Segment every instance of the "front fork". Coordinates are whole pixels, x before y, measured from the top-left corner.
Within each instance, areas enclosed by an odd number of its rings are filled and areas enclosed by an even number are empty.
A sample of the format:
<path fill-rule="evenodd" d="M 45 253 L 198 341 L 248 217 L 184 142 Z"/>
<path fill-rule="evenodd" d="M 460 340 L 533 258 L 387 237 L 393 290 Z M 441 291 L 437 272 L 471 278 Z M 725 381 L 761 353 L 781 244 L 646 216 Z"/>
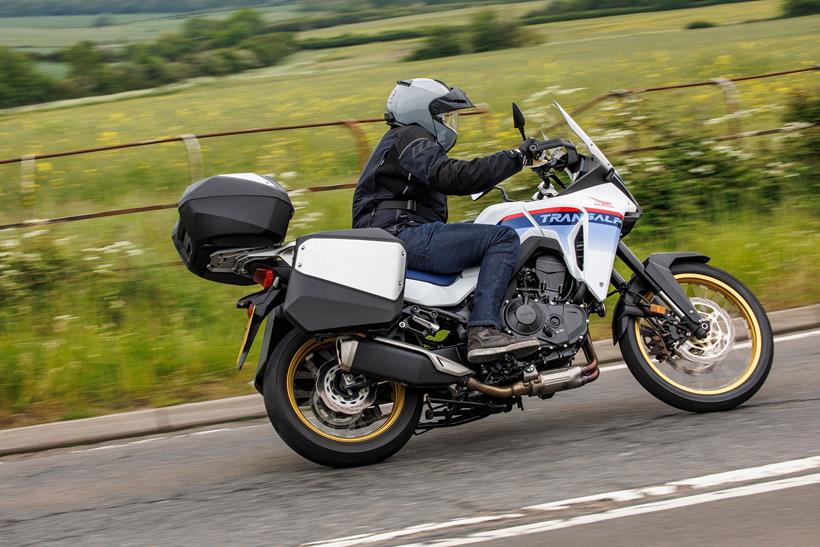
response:
<path fill-rule="evenodd" d="M 621 239 L 618 244 L 617 255 L 634 273 L 633 278 L 628 282 L 613 268 L 610 282 L 621 294 L 613 319 L 613 341 L 617 342 L 623 334 L 629 316 L 646 316 L 651 313 L 641 298 L 642 293 L 649 292 L 657 296 L 679 320 L 688 337 L 702 338 L 709 332 L 709 324 L 703 321 L 676 280 L 670 269 L 673 264 L 684 261 L 703 263 L 709 261 L 708 257 L 695 253 L 658 253 L 651 255 L 642 263 Z"/>

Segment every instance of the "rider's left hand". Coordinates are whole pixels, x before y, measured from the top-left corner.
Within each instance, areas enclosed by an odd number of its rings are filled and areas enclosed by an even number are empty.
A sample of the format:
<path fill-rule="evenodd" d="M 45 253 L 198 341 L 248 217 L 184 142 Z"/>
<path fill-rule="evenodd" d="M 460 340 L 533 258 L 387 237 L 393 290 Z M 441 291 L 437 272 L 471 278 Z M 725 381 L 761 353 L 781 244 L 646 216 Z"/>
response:
<path fill-rule="evenodd" d="M 524 141 L 518 148 L 518 150 L 522 157 L 524 166 L 532 166 L 536 159 L 536 154 L 540 153 L 533 154 L 530 150 L 530 146 L 535 145 L 539 142 L 531 137 Z"/>
<path fill-rule="evenodd" d="M 546 152 L 539 152 L 537 156 L 532 159 L 532 163 L 527 166 L 533 169 L 547 165 L 549 162 Z"/>

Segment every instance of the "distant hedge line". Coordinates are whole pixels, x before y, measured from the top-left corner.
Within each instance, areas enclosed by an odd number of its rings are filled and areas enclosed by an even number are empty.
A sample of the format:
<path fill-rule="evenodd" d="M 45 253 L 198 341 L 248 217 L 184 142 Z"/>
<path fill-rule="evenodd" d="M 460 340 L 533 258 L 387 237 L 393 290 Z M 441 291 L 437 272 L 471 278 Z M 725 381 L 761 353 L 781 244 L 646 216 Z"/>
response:
<path fill-rule="evenodd" d="M 378 42 L 385 42 L 398 40 L 418 38 L 426 36 L 430 32 L 418 30 L 396 30 L 373 34 L 345 34 L 324 38 L 316 38 L 299 40 L 297 44 L 300 49 L 313 50 L 326 49 L 364 44 Z"/>
<path fill-rule="evenodd" d="M 181 32 L 164 34 L 154 42 L 133 44 L 117 51 L 99 49 L 93 42 L 81 42 L 53 54 L 38 58 L 68 63 L 70 70 L 68 77 L 60 80 L 55 80 L 38 72 L 33 58 L 6 48 L 0 48 L 0 107 L 11 107 L 40 102 L 150 88 L 198 76 L 219 76 L 276 64 L 298 49 L 292 34 L 270 32 L 260 13 L 249 9 L 241 9 L 222 20 L 195 18 L 187 19 Z"/>
<path fill-rule="evenodd" d="M 37 16 L 72 15 L 93 15 L 103 13 L 178 13 L 230 8 L 239 8 L 253 6 L 283 4 L 283 0 L 4 0 L 0 4 L 0 17 Z"/>
<path fill-rule="evenodd" d="M 714 5 L 742 2 L 748 0 L 557 0 L 545 8 L 528 13 L 523 20 L 526 25 L 531 25 L 570 20 L 622 15 L 645 12 L 649 12 L 702 7 Z"/>

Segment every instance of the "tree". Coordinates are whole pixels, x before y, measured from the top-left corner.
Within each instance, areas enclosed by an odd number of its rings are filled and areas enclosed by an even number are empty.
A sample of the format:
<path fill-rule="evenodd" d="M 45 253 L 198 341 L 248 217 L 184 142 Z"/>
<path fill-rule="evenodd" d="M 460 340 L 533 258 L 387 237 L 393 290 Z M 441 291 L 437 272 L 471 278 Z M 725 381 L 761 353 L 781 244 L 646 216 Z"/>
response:
<path fill-rule="evenodd" d="M 196 50 L 196 44 L 188 37 L 178 33 L 166 33 L 161 35 L 159 39 L 151 46 L 152 51 L 157 55 L 169 60 L 177 60 Z"/>
<path fill-rule="evenodd" d="M 273 33 L 249 38 L 240 43 L 239 47 L 253 52 L 262 64 L 269 66 L 276 64 L 296 50 L 292 34 L 278 33 Z"/>
<path fill-rule="evenodd" d="M 430 31 L 422 46 L 405 59 L 408 60 L 417 60 L 457 55 L 474 52 L 480 52 L 519 47 L 525 44 L 528 38 L 526 33 L 517 21 L 499 21 L 496 15 L 493 11 L 488 10 L 477 13 L 467 27 L 439 27 Z"/>
<path fill-rule="evenodd" d="M 457 27 L 437 27 L 431 29 L 427 37 L 424 41 L 421 47 L 408 56 L 406 60 L 412 61 L 465 54 L 461 29 Z"/>
<path fill-rule="evenodd" d="M 50 100 L 54 99 L 56 94 L 55 82 L 36 70 L 36 66 L 30 58 L 5 47 L 0 47 L 0 87 L 0 107 L 10 107 Z"/>
<path fill-rule="evenodd" d="M 526 40 L 523 29 L 514 21 L 499 21 L 495 12 L 488 10 L 477 13 L 473 18 L 469 26 L 469 40 L 472 52 L 482 52 L 523 46 Z"/>
<path fill-rule="evenodd" d="M 820 13 L 820 0 L 785 0 L 783 9 L 784 15 L 791 17 L 810 15 Z"/>
<path fill-rule="evenodd" d="M 233 46 L 247 39 L 260 34 L 264 32 L 265 23 L 260 13 L 250 9 L 242 9 L 235 12 L 221 23 L 213 35 L 214 43 L 218 47 L 228 47 Z"/>
<path fill-rule="evenodd" d="M 71 66 L 71 71 L 70 75 L 73 77 L 84 77 L 93 76 L 95 72 L 99 70 L 105 59 L 103 53 L 97 49 L 93 43 L 89 41 L 83 41 L 61 51 L 61 58 Z"/>
<path fill-rule="evenodd" d="M 215 20 L 206 19 L 201 17 L 194 17 L 186 20 L 183 26 L 183 33 L 186 37 L 195 42 L 198 50 L 207 49 L 214 34 L 220 26 L 220 22 Z"/>
<path fill-rule="evenodd" d="M 161 85 L 173 82 L 176 78 L 166 61 L 160 57 L 155 55 L 142 55 L 135 60 L 139 70 L 140 75 L 144 82 L 144 87 L 149 87 Z"/>

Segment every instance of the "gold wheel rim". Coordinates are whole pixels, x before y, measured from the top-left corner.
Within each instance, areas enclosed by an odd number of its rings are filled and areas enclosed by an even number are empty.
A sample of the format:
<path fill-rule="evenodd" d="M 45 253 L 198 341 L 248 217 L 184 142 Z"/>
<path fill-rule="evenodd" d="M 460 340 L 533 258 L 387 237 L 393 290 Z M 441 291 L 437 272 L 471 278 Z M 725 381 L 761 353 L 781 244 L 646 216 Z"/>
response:
<path fill-rule="evenodd" d="M 749 331 L 751 346 L 751 355 L 742 373 L 735 381 L 728 385 L 717 389 L 710 390 L 693 388 L 679 383 L 670 378 L 659 368 L 648 354 L 640 330 L 641 320 L 634 321 L 635 328 L 634 333 L 644 360 L 663 381 L 684 392 L 698 395 L 711 396 L 724 394 L 732 391 L 747 381 L 758 367 L 762 350 L 762 332 L 758 321 L 749 304 L 732 287 L 717 279 L 703 274 L 691 273 L 682 273 L 674 276 L 680 283 L 693 282 L 719 292 L 739 309 L 745 321 Z"/>
<path fill-rule="evenodd" d="M 291 360 L 287 372 L 286 387 L 290 406 L 300 421 L 313 432 L 322 437 L 336 442 L 347 443 L 362 443 L 377 437 L 391 428 L 401 414 L 405 401 L 405 389 L 403 385 L 390 382 L 393 392 L 393 407 L 386 421 L 374 431 L 358 437 L 344 437 L 331 434 L 316 427 L 304 414 L 296 401 L 295 384 L 295 378 L 296 372 L 303 360 L 314 351 L 326 346 L 335 345 L 335 338 L 312 339 L 302 345 Z"/>

